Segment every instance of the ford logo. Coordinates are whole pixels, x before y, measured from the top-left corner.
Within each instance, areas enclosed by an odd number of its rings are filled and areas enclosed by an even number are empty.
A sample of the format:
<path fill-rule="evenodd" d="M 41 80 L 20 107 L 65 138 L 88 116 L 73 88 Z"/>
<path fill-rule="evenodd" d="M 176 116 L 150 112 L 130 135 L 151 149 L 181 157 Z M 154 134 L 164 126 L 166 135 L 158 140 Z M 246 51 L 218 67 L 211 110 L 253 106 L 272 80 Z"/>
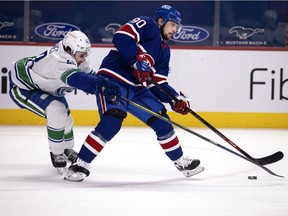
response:
<path fill-rule="evenodd" d="M 67 23 L 60 23 L 54 22 L 56 23 L 47 23 L 40 25 L 35 28 L 35 33 L 39 36 L 43 38 L 55 40 L 59 40 L 63 39 L 65 34 L 68 32 L 76 30 L 80 30 L 78 27 Z"/>
<path fill-rule="evenodd" d="M 208 38 L 209 36 L 209 32 L 206 30 L 199 27 L 191 26 L 182 26 L 181 30 L 179 33 L 175 33 L 172 37 L 171 40 L 173 41 L 185 43 L 193 43 L 202 41 Z"/>

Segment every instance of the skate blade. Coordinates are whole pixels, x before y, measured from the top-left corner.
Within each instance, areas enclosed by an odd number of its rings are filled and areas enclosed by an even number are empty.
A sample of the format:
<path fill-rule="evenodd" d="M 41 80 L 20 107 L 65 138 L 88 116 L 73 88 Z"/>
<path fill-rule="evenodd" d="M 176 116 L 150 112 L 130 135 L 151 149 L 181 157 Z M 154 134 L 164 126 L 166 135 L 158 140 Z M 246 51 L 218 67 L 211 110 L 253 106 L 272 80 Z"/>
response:
<path fill-rule="evenodd" d="M 56 168 L 58 173 L 58 174 L 62 175 L 64 172 L 64 168 Z"/>
<path fill-rule="evenodd" d="M 182 171 L 183 175 L 186 177 L 190 177 L 198 174 L 204 171 L 205 170 L 204 167 L 199 166 L 194 169 L 192 170 L 186 170 Z"/>
<path fill-rule="evenodd" d="M 74 172 L 70 170 L 69 169 L 66 175 L 65 174 L 64 180 L 70 181 L 73 182 L 80 182 L 84 180 L 87 176 L 83 173 L 78 172 Z"/>

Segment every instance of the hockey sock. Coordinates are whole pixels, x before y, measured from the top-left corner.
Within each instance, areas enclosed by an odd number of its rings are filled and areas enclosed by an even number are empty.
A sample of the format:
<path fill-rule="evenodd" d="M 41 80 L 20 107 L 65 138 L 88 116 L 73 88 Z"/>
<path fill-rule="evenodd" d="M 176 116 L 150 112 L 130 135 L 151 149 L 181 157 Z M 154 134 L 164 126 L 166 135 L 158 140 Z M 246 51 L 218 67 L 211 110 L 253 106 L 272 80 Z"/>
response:
<path fill-rule="evenodd" d="M 65 126 L 67 118 L 67 110 L 65 104 L 59 101 L 55 100 L 53 100 L 46 109 L 47 123 L 47 127 L 48 139 L 50 151 L 54 154 L 60 154 L 64 152 L 65 146 L 64 136 L 65 132 Z"/>
<path fill-rule="evenodd" d="M 157 138 L 158 141 L 167 156 L 173 161 L 174 161 L 180 158 L 183 154 L 181 146 L 179 143 L 178 137 L 176 135 L 174 131 L 174 129 L 172 125 L 160 119 L 154 119 L 151 121 L 149 121 L 149 126 L 156 132 Z M 167 114 L 162 114 L 167 118 L 169 118 Z"/>
<path fill-rule="evenodd" d="M 158 141 L 162 148 L 165 152 L 165 153 L 170 159 L 170 160 L 174 161 L 180 158 L 183 154 L 181 146 L 179 143 L 178 137 L 176 135 L 174 131 L 171 132 L 171 133 L 163 137 L 158 137 Z"/>
<path fill-rule="evenodd" d="M 87 163 L 91 163 L 92 160 L 101 152 L 104 147 L 106 143 L 103 139 L 102 141 L 98 136 L 96 136 L 91 132 L 87 137 L 78 154 L 78 157 L 87 162 Z"/>
<path fill-rule="evenodd" d="M 89 163 L 101 152 L 105 145 L 107 141 L 109 141 L 118 133 L 120 129 L 122 124 L 122 120 L 120 118 L 110 115 L 103 115 L 100 122 L 99 123 L 93 132 L 90 133 L 87 137 L 79 152 L 78 157 Z"/>
<path fill-rule="evenodd" d="M 65 145 L 65 149 L 70 149 L 74 147 L 74 139 L 73 124 L 73 120 L 70 114 L 69 114 L 68 118 L 67 116 L 66 122 L 64 134 Z"/>

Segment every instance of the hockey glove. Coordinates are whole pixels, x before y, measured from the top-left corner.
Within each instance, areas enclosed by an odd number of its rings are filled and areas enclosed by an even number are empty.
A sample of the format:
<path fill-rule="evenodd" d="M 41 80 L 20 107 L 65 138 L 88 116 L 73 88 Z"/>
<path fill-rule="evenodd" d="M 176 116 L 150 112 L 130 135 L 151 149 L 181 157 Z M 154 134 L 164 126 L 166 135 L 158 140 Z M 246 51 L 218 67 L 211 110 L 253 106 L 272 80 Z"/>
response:
<path fill-rule="evenodd" d="M 178 100 L 173 103 L 172 108 L 175 112 L 180 113 L 183 115 L 185 115 L 189 113 L 190 109 L 190 103 L 188 98 L 186 97 L 185 96 L 181 91 L 179 96 L 177 96 L 177 98 Z"/>
<path fill-rule="evenodd" d="M 109 101 L 114 104 L 118 104 L 120 100 L 121 96 L 121 92 L 120 91 L 119 86 L 118 86 L 111 81 L 106 78 L 101 78 L 101 83 L 102 84 L 98 85 L 98 92 L 100 92 L 104 94 L 106 100 Z"/>
<path fill-rule="evenodd" d="M 151 69 L 151 65 L 149 61 L 145 55 L 146 54 L 139 54 L 136 56 L 137 60 L 137 61 L 133 66 L 134 69 L 133 74 L 140 82 L 146 82 L 150 75 Z"/>

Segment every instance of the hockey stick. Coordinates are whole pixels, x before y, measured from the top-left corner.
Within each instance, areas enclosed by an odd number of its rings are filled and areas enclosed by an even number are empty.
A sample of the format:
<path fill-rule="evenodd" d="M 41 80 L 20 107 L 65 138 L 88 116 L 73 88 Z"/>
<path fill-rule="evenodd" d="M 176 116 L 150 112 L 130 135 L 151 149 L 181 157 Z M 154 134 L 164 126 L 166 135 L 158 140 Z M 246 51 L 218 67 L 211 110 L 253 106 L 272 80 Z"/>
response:
<path fill-rule="evenodd" d="M 267 157 L 258 158 L 254 158 L 238 146 L 223 134 L 209 123 L 195 112 L 190 108 L 186 107 L 189 109 L 189 113 L 191 114 L 215 133 L 223 139 L 241 153 L 248 158 L 261 165 L 265 165 L 269 164 L 274 163 L 282 159 L 284 156 L 283 152 L 279 151 L 271 155 L 265 156 Z M 157 82 L 150 78 L 149 81 L 151 82 L 163 92 L 168 96 L 175 101 L 178 101 L 178 99 L 164 88 L 159 84 Z"/>
<path fill-rule="evenodd" d="M 242 155 L 227 148 L 210 139 L 191 130 L 171 120 L 164 117 L 157 113 L 153 112 L 153 111 L 142 106 L 124 97 L 121 97 L 123 100 L 140 109 L 148 113 L 149 113 L 158 118 L 169 123 L 179 127 L 180 128 L 202 139 L 218 147 L 235 155 L 256 165 L 263 169 L 270 174 L 275 176 L 284 178 L 284 176 L 279 175 L 275 173 L 267 168 L 260 164 L 255 161 L 243 156 Z"/>

